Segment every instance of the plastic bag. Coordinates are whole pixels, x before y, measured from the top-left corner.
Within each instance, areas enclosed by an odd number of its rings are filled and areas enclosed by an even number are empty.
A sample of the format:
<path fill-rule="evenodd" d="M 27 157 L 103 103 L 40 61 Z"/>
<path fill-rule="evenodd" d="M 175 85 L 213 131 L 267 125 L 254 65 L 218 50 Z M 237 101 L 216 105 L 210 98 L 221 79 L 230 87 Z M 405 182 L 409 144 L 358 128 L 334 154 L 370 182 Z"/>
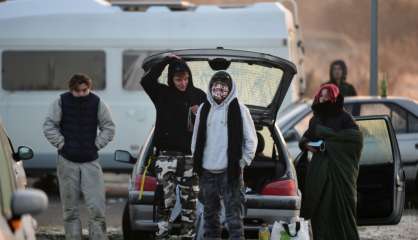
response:
<path fill-rule="evenodd" d="M 276 221 L 273 226 L 271 234 L 271 240 L 308 240 L 310 239 L 309 228 L 309 223 L 302 218 L 299 219 L 299 220 L 293 223 L 287 223 L 283 221 L 278 222 Z"/>

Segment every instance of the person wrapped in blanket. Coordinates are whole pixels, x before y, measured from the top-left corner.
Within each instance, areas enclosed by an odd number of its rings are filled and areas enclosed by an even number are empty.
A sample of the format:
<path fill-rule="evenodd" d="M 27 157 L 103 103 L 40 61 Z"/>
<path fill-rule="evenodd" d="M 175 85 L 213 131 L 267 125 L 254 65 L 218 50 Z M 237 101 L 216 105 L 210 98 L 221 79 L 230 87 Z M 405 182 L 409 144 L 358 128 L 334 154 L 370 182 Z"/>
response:
<path fill-rule="evenodd" d="M 315 96 L 312 106 L 314 114 L 309 123 L 309 128 L 304 134 L 299 144 L 300 148 L 304 151 L 312 151 L 313 155 L 305 177 L 304 193 L 302 197 L 302 203 L 301 216 L 311 220 L 314 239 L 328 240 L 326 239 L 353 240 L 359 239 L 356 221 L 357 192 L 356 185 L 359 169 L 359 162 L 363 145 L 363 138 L 358 126 L 352 117 L 343 107 L 344 99 L 336 85 L 332 84 L 323 84 Z M 325 151 L 320 151 L 307 145 L 309 141 L 323 140 L 325 144 Z"/>

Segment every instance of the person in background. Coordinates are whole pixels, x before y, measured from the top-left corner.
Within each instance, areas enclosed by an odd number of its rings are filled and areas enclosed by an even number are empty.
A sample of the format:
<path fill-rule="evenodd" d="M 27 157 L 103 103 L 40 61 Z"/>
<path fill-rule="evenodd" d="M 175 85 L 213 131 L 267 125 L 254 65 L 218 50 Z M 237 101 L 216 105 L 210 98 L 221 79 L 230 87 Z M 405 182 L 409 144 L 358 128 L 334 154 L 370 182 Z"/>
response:
<path fill-rule="evenodd" d="M 89 240 L 100 240 L 107 239 L 106 233 L 105 210 L 105 192 L 103 175 L 98 156 L 98 151 L 106 146 L 113 138 L 115 134 L 115 126 L 108 107 L 98 96 L 91 92 L 92 86 L 92 79 L 84 74 L 74 74 L 69 81 L 69 91 L 62 94 L 52 104 L 43 125 L 43 132 L 47 140 L 58 150 L 57 173 L 64 218 L 65 235 L 67 240 L 82 240 L 82 234 L 79 209 L 80 194 L 84 196 L 89 216 Z"/>
<path fill-rule="evenodd" d="M 331 83 L 336 85 L 339 89 L 339 91 L 343 97 L 353 96 L 357 96 L 357 93 L 353 85 L 351 84 L 346 81 L 347 75 L 347 68 L 346 63 L 342 60 L 334 60 L 330 65 L 329 76 L 330 74 L 330 80 L 326 83 Z"/>

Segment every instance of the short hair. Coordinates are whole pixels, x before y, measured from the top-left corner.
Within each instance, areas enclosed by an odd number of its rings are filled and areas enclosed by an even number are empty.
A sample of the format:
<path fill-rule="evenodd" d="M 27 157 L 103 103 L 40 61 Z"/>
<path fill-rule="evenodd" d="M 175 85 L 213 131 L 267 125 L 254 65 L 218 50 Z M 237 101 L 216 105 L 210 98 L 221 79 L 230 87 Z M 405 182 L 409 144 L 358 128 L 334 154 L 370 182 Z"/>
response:
<path fill-rule="evenodd" d="M 77 86 L 81 85 L 82 84 L 86 84 L 91 90 L 92 86 L 92 80 L 88 75 L 80 73 L 77 73 L 72 76 L 69 81 L 69 87 L 70 91 L 76 90 Z"/>

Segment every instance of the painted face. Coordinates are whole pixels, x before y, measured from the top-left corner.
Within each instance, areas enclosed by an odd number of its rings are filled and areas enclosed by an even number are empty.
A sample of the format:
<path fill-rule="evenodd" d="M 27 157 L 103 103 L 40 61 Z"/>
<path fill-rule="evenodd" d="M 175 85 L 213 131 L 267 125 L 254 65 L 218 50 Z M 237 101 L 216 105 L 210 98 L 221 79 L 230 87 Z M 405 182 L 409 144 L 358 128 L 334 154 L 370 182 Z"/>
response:
<path fill-rule="evenodd" d="M 343 70 L 341 66 L 337 64 L 336 64 L 332 66 L 332 75 L 334 79 L 338 80 L 342 79 L 343 75 Z"/>
<path fill-rule="evenodd" d="M 183 92 L 186 91 L 189 81 L 189 73 L 185 72 L 178 72 L 180 73 L 175 73 L 173 77 L 173 81 L 174 85 L 178 90 Z"/>
<path fill-rule="evenodd" d="M 330 100 L 329 90 L 325 88 L 321 90 L 321 94 L 319 98 L 319 102 L 322 103 Z"/>
<path fill-rule="evenodd" d="M 225 100 L 227 96 L 228 96 L 230 91 L 229 87 L 225 84 L 220 82 L 216 82 L 212 85 L 211 90 L 211 92 L 213 99 L 219 103 Z"/>
<path fill-rule="evenodd" d="M 83 83 L 83 84 L 78 85 L 75 89 L 71 91 L 74 97 L 83 97 L 89 95 L 90 91 L 90 89 L 88 85 Z"/>

